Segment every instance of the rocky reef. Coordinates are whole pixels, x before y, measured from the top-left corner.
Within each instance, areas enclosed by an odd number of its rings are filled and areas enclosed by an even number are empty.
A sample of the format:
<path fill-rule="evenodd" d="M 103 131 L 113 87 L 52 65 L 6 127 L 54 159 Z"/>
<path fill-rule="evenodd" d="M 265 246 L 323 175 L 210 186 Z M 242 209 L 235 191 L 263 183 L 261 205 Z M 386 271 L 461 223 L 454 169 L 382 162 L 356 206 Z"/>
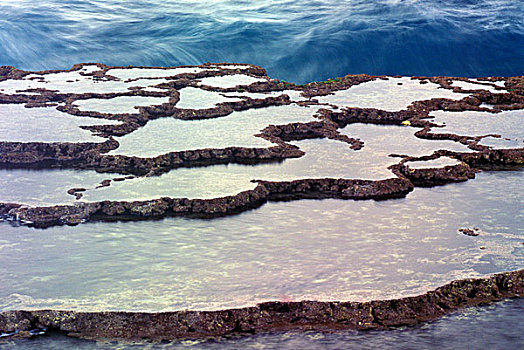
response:
<path fill-rule="evenodd" d="M 268 202 L 309 199 L 382 200 L 405 197 L 417 187 L 430 187 L 471 180 L 482 170 L 506 170 L 524 167 L 524 147 L 498 148 L 481 144 L 486 137 L 502 139 L 507 130 L 520 127 L 523 123 L 516 118 L 501 132 L 458 132 L 435 120 L 435 112 L 504 114 L 509 111 L 524 111 L 524 77 L 493 77 L 474 79 L 447 77 L 399 77 L 354 75 L 301 85 L 270 79 L 263 68 L 252 65 L 210 64 L 196 66 L 170 67 L 112 67 L 101 64 L 79 64 L 66 71 L 27 72 L 11 67 L 0 68 L 0 117 L 16 120 L 21 114 L 10 111 L 9 106 L 22 106 L 27 113 L 43 108 L 70 118 L 91 118 L 108 124 L 81 125 L 81 130 L 103 141 L 77 142 L 9 141 L 0 138 L 0 170 L 81 170 L 106 174 L 112 179 L 103 179 L 94 189 L 82 182 L 63 191 L 71 196 L 71 202 L 57 205 L 27 205 L 22 201 L 0 199 L 0 221 L 40 228 L 62 225 L 76 225 L 89 221 L 149 220 L 174 216 L 193 218 L 216 218 L 258 208 Z M 81 338 L 143 339 L 166 340 L 180 338 L 197 338 L 296 329 L 300 330 L 385 329 L 429 321 L 468 306 L 482 305 L 506 298 L 523 296 L 524 288 L 524 269 L 484 278 L 457 280 L 422 295 L 399 299 L 364 302 L 326 302 L 322 301 L 268 302 L 245 308 L 210 311 L 178 311 L 159 313 L 135 312 L 85 312 L 50 310 L 0 312 L 0 332 L 5 335 L 30 336 L 41 334 L 43 329 L 58 330 Z M 386 166 L 389 177 L 352 178 L 348 176 L 285 178 L 271 179 L 261 176 L 251 179 L 253 188 L 232 195 L 209 198 L 191 198 L 167 196 L 152 199 L 85 201 L 84 194 L 125 180 L 157 178 L 172 171 L 232 164 L 257 166 L 287 162 L 306 156 L 300 144 L 306 140 L 330 140 L 351 153 L 365 152 L 369 146 L 365 137 L 360 138 L 344 130 L 350 125 L 362 123 L 410 129 L 417 140 L 448 142 L 457 146 L 414 155 L 409 152 L 388 155 L 396 160 Z M 141 131 L 160 118 L 195 123 L 229 117 L 234 120 L 239 112 L 289 113 L 288 106 L 299 107 L 306 117 L 275 118 L 286 122 L 266 123 L 252 135 L 267 146 L 235 145 L 236 139 L 224 147 L 188 147 L 180 149 L 168 148 L 152 157 L 117 153 L 125 136 Z M 148 142 L 160 143 L 168 138 L 185 138 L 182 129 L 142 139 L 136 148 L 148 148 Z M 200 138 L 226 139 L 230 130 L 220 129 L 219 134 Z M 462 228 L 458 231 L 465 236 L 479 236 L 477 229 Z M 325 166 L 336 168 L 348 160 L 341 160 Z M 231 123 L 239 134 L 247 126 Z M 413 162 L 427 162 L 427 166 L 415 167 Z M 375 100 L 367 101 L 365 94 L 375 95 Z M 122 97 L 132 104 L 130 110 L 122 101 Z M 32 128 L 20 121 L 18 128 Z M 390 140 L 384 138 L 380 143 L 386 146 Z M 115 110 L 103 109 L 112 103 Z M 454 163 L 438 162 L 445 159 Z"/>
<path fill-rule="evenodd" d="M 77 203 L 73 206 L 30 207 L 13 203 L 3 203 L 0 207 L 0 215 L 10 220 L 41 227 L 59 224 L 76 224 L 91 219 L 155 218 L 170 215 L 226 215 L 257 207 L 268 200 L 311 198 L 382 199 L 404 196 L 416 186 L 432 186 L 471 179 L 479 169 L 503 169 L 524 165 L 524 148 L 510 149 L 496 149 L 478 144 L 486 135 L 463 136 L 452 133 L 433 133 L 440 126 L 428 120 L 432 111 L 482 111 L 496 113 L 506 110 L 524 109 L 523 77 L 478 79 L 474 82 L 464 78 L 432 77 L 413 77 L 422 87 L 430 82 L 455 93 L 468 94 L 456 99 L 436 98 L 412 102 L 406 109 L 395 111 L 358 107 L 343 107 L 318 100 L 323 97 L 361 85 L 395 78 L 383 76 L 351 75 L 326 81 L 300 85 L 269 79 L 264 69 L 253 65 L 233 66 L 226 64 L 208 64 L 200 66 L 167 68 L 151 67 L 111 67 L 100 64 L 80 64 L 67 71 L 26 72 L 2 66 L 0 80 L 20 85 L 20 89 L 10 93 L 0 91 L 0 104 L 24 104 L 28 108 L 55 106 L 58 110 L 71 115 L 119 121 L 119 124 L 84 126 L 83 128 L 108 139 L 100 143 L 0 142 L 0 168 L 63 169 L 90 169 L 101 172 L 138 176 L 158 176 L 174 169 L 226 164 L 258 164 L 302 157 L 304 152 L 288 142 L 310 139 L 326 138 L 346 143 L 354 150 L 365 148 L 365 141 L 340 133 L 341 129 L 352 123 L 365 123 L 416 127 L 415 137 L 430 140 L 449 140 L 466 145 L 475 152 L 456 152 L 444 149 L 420 158 L 402 155 L 399 163 L 390 169 L 397 178 L 386 182 L 364 182 L 354 179 L 304 179 L 297 182 L 275 182 L 259 181 L 256 189 L 228 197 L 205 200 L 180 198 L 161 198 L 144 202 L 121 202 Z M 235 147 L 193 149 L 166 153 L 153 157 L 143 157 L 109 154 L 119 148 L 119 143 L 114 137 L 126 135 L 146 125 L 149 121 L 160 118 L 174 118 L 184 120 L 200 120 L 223 117 L 235 112 L 291 104 L 321 107 L 315 115 L 316 121 L 269 125 L 255 135 L 275 145 L 264 148 Z M 170 100 L 162 105 L 137 107 L 134 113 L 111 113 L 81 110 L 75 103 L 90 99 L 109 100 L 123 96 L 166 97 Z M 217 94 L 227 102 L 219 102 L 213 108 L 177 108 L 181 95 L 180 91 L 186 88 Z M 460 160 L 461 164 L 444 168 L 410 169 L 404 164 L 411 160 L 430 160 L 444 156 Z M 53 85 L 60 74 L 69 74 L 93 86 L 93 92 L 63 88 L 68 85 Z M 214 86 L 201 83 L 206 79 L 236 79 L 240 77 L 259 80 L 247 85 Z M 121 91 L 115 92 L 115 86 L 103 92 L 103 85 L 118 83 Z M 477 87 L 472 90 L 452 84 L 461 82 Z M 82 193 L 65 188 L 80 201 Z M 105 180 L 101 187 L 110 185 L 112 180 Z"/>
<path fill-rule="evenodd" d="M 306 199 L 336 198 L 345 199 L 373 199 L 377 200 L 402 197 L 413 190 L 413 186 L 408 180 L 400 178 L 394 178 L 380 181 L 353 180 L 341 179 L 307 179 L 288 182 L 276 182 L 260 181 L 254 190 L 245 191 L 232 196 L 211 199 L 163 198 L 146 201 L 135 201 L 131 202 L 111 201 L 80 203 L 73 205 L 63 205 L 47 207 L 29 207 L 11 203 L 0 203 L 0 215 L 11 218 L 30 226 L 42 228 L 64 224 L 73 225 L 90 220 L 141 220 L 151 218 L 160 218 L 168 216 L 205 217 L 212 218 L 256 208 L 268 201 Z"/>
<path fill-rule="evenodd" d="M 311 301 L 289 302 L 268 302 L 245 308 L 214 311 L 185 311 L 154 313 L 138 312 L 85 312 L 50 310 L 24 311 L 8 311 L 0 313 L 0 333 L 31 336 L 30 331 L 36 329 L 59 330 L 70 336 L 92 339 L 167 340 L 182 338 L 196 338 L 258 333 L 266 331 L 309 330 L 329 331 L 350 329 L 365 330 L 386 330 L 394 327 L 409 326 L 433 320 L 469 306 L 485 305 L 502 299 L 522 296 L 524 292 L 524 270 L 502 273 L 485 278 L 457 280 L 421 295 L 398 299 L 363 302 L 333 302 Z"/>

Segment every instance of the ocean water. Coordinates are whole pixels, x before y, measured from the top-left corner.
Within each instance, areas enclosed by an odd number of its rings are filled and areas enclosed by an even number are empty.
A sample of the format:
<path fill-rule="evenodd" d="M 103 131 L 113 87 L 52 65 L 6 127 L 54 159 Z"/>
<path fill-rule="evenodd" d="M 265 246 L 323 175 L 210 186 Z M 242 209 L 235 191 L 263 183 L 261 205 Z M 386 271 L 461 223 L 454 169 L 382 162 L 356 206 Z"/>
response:
<path fill-rule="evenodd" d="M 522 1 L 506 0 L 276 0 L 249 1 L 245 0 L 180 0 L 176 1 L 142 0 L 85 1 L 75 0 L 0 0 L 0 65 L 10 65 L 29 70 L 68 68 L 79 62 L 101 62 L 111 65 L 160 65 L 164 66 L 210 62 L 252 63 L 263 66 L 272 77 L 300 83 L 353 73 L 413 75 L 500 76 L 522 75 L 524 64 L 524 7 Z"/>

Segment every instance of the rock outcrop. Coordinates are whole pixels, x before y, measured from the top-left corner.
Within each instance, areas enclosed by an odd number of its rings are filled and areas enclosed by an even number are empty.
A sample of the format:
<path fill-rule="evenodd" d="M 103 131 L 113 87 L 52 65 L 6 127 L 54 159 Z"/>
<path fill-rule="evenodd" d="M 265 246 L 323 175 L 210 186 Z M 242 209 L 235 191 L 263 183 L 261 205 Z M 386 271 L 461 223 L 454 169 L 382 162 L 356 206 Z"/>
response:
<path fill-rule="evenodd" d="M 84 312 L 53 310 L 23 311 L 6 311 L 0 313 L 0 332 L 4 333 L 27 332 L 34 329 L 44 329 L 61 331 L 70 336 L 93 339 L 156 340 L 169 340 L 181 338 L 196 338 L 242 334 L 251 334 L 268 331 L 307 330 L 329 331 L 349 329 L 364 330 L 386 330 L 393 327 L 410 326 L 423 322 L 430 321 L 469 306 L 485 305 L 506 298 L 519 297 L 524 294 L 524 270 L 502 273 L 485 278 L 457 280 L 421 295 L 397 299 L 365 302 L 333 302 L 311 301 L 287 302 L 265 302 L 252 307 L 214 311 L 180 311 L 156 313 L 138 312 Z"/>

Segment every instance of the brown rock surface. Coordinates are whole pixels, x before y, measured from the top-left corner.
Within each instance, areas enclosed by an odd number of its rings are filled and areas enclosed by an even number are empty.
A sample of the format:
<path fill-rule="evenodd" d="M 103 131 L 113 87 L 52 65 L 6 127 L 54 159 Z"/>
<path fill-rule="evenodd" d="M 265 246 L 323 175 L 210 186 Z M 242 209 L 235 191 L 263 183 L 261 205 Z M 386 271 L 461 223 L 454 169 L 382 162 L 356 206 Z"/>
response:
<path fill-rule="evenodd" d="M 156 313 L 138 312 L 83 312 L 50 310 L 28 311 L 6 311 L 0 313 L 0 332 L 9 333 L 16 331 L 26 331 L 37 328 L 45 328 L 64 332 L 75 337 L 136 340 L 144 339 L 159 340 L 168 340 L 180 338 L 197 338 L 238 334 L 250 334 L 267 331 L 304 330 L 317 330 L 324 331 L 348 329 L 367 330 L 383 330 L 401 326 L 412 325 L 433 320 L 468 306 L 485 305 L 505 298 L 520 297 L 524 292 L 524 269 L 512 272 L 500 273 L 484 278 L 457 280 L 421 295 L 397 299 L 365 302 L 333 302 L 311 301 L 287 302 L 265 302 L 252 307 L 214 311 L 180 311 Z"/>

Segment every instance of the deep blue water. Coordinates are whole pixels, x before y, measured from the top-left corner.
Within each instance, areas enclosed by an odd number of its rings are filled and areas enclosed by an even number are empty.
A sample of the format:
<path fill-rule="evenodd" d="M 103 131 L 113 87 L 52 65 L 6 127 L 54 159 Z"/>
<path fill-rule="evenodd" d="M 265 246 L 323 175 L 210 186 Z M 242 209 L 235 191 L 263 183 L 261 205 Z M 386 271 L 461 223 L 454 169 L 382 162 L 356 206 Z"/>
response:
<path fill-rule="evenodd" d="M 265 67 L 272 77 L 297 82 L 305 82 L 353 73 L 418 75 L 485 76 L 496 75 L 508 76 L 524 74 L 524 4 L 522 0 L 298 0 L 253 1 L 215 0 L 142 1 L 136 0 L 91 1 L 69 0 L 0 0 L 0 65 L 10 65 L 29 70 L 69 68 L 75 63 L 96 61 L 112 65 L 172 65 L 222 62 L 253 63 Z"/>

